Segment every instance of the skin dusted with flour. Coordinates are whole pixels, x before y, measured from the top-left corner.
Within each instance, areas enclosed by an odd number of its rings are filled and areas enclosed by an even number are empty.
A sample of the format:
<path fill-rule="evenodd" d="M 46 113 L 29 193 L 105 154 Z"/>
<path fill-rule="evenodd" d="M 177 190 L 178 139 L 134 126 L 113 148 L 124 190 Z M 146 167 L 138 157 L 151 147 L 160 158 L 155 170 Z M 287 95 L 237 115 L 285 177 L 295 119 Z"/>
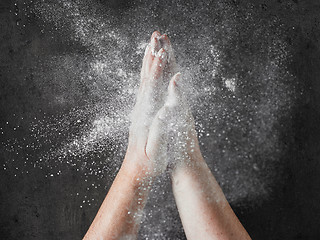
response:
<path fill-rule="evenodd" d="M 167 167 L 167 157 L 166 153 L 168 141 L 174 142 L 173 147 L 172 171 L 172 186 L 181 219 L 188 239 L 251 239 L 239 221 L 225 198 L 221 189 L 210 171 L 201 154 L 193 122 L 193 118 L 181 91 L 178 86 L 181 77 L 181 73 L 175 73 L 176 69 L 174 57 L 170 42 L 166 35 L 161 36 L 159 32 L 153 32 L 150 43 L 146 49 L 141 72 L 141 83 L 135 106 L 131 116 L 131 125 L 129 135 L 129 142 L 127 152 L 121 168 L 84 239 L 136 239 L 142 214 L 154 178 L 165 171 Z M 168 91 L 163 90 L 168 84 Z M 174 74 L 169 83 L 168 78 Z"/>

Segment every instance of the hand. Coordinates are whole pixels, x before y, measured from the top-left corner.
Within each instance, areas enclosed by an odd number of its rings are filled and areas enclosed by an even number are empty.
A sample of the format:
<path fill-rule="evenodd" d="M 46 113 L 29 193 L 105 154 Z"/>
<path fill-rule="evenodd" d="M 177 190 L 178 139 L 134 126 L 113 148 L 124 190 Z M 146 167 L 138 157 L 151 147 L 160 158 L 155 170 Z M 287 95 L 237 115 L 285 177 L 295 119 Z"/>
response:
<path fill-rule="evenodd" d="M 202 157 L 196 132 L 195 127 L 194 119 L 192 113 L 183 94 L 183 90 L 181 85 L 181 74 L 177 72 L 172 78 L 169 84 L 168 89 L 168 96 L 165 103 L 164 107 L 166 110 L 166 118 L 168 125 L 167 131 L 169 136 L 169 150 L 171 158 L 171 164 L 175 167 L 192 164 L 196 161 L 203 158 Z"/>
<path fill-rule="evenodd" d="M 166 92 L 166 87 L 168 84 L 168 78 L 175 68 L 175 61 L 170 41 L 166 35 L 161 35 L 157 31 L 152 34 L 150 42 L 146 48 L 141 71 L 141 81 L 136 103 L 133 111 L 131 115 L 131 125 L 129 133 L 129 144 L 126 159 L 130 159 L 131 163 L 140 169 L 153 176 L 159 174 L 165 170 L 167 165 L 167 160 L 165 156 L 166 145 L 166 124 L 161 117 L 165 115 L 164 108 L 160 109 L 163 105 Z"/>

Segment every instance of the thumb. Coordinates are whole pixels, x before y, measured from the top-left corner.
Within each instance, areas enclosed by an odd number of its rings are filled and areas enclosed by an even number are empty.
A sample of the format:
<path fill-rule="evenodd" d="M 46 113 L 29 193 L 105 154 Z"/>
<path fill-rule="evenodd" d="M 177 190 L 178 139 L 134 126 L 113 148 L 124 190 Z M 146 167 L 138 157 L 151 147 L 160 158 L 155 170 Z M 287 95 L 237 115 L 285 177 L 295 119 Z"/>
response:
<path fill-rule="evenodd" d="M 165 104 L 168 108 L 172 110 L 175 109 L 178 111 L 185 110 L 189 109 L 188 108 L 187 102 L 183 93 L 183 90 L 180 85 L 181 73 L 179 72 L 172 77 L 169 83 L 168 90 L 168 95 Z"/>
<path fill-rule="evenodd" d="M 170 100 L 170 98 L 175 99 L 179 99 L 180 97 L 180 93 L 178 87 L 177 89 L 177 85 L 181 78 L 181 73 L 179 72 L 175 74 L 171 79 L 169 83 L 168 90 L 168 96 Z"/>

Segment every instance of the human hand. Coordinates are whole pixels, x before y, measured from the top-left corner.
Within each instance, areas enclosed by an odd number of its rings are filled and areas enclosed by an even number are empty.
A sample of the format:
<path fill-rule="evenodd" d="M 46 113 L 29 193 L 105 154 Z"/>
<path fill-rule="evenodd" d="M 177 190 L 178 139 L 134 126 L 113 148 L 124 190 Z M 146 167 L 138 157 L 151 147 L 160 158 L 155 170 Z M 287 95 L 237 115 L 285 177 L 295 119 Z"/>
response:
<path fill-rule="evenodd" d="M 146 48 L 141 71 L 141 82 L 135 106 L 131 115 L 131 125 L 129 133 L 129 144 L 126 158 L 136 159 L 132 163 L 150 174 L 155 175 L 159 174 L 165 170 L 167 165 L 167 161 L 165 155 L 166 141 L 166 124 L 161 117 L 165 115 L 164 108 L 160 109 L 163 105 L 166 92 L 166 87 L 168 84 L 168 78 L 175 68 L 175 61 L 170 41 L 166 35 L 161 35 L 157 31 L 152 34 L 150 42 Z"/>
<path fill-rule="evenodd" d="M 185 97 L 183 91 L 181 79 L 181 74 L 177 73 L 171 78 L 168 88 L 168 95 L 164 105 L 164 107 L 166 110 L 166 119 L 168 123 L 167 131 L 168 137 L 168 152 L 170 152 L 170 164 L 175 168 L 182 165 L 189 165 L 202 158 L 201 154 L 194 121 L 191 110 Z"/>

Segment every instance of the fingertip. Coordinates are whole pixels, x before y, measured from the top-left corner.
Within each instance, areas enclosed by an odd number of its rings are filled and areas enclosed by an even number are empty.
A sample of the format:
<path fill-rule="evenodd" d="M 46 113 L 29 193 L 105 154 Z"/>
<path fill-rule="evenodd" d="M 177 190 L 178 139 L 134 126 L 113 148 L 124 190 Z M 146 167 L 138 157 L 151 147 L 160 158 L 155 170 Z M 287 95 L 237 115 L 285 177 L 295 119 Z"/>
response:
<path fill-rule="evenodd" d="M 152 38 L 151 41 L 152 52 L 154 56 L 156 53 L 157 53 L 160 48 L 160 40 L 159 42 L 158 38 L 154 37 L 156 38 Z"/>
<path fill-rule="evenodd" d="M 169 97 L 170 96 L 175 95 L 175 92 L 176 84 L 173 78 L 172 78 L 169 83 L 168 88 Z"/>
<path fill-rule="evenodd" d="M 152 35 L 151 36 L 151 41 L 153 38 L 157 38 L 161 35 L 159 31 L 154 31 Z"/>
<path fill-rule="evenodd" d="M 172 87 L 170 88 L 174 88 L 176 87 L 178 82 L 179 82 L 181 77 L 181 73 L 179 72 L 177 73 L 172 77 L 170 81 L 169 88 Z"/>
<path fill-rule="evenodd" d="M 173 79 L 175 85 L 177 85 L 178 81 L 179 83 L 181 79 L 181 73 L 179 72 L 175 74 L 172 79 Z"/>
<path fill-rule="evenodd" d="M 162 34 L 159 38 L 159 39 L 161 43 L 162 44 L 166 45 L 170 45 L 170 40 L 167 34 Z"/>
<path fill-rule="evenodd" d="M 182 73 L 178 72 L 172 77 L 169 83 L 168 90 L 168 94 L 167 105 L 173 107 L 177 105 L 177 101 L 180 97 L 179 89 L 177 83 L 178 82 L 179 82 L 181 74 Z"/>
<path fill-rule="evenodd" d="M 162 35 L 158 38 L 162 41 L 170 43 L 170 42 L 169 38 L 167 34 L 164 34 Z"/>

